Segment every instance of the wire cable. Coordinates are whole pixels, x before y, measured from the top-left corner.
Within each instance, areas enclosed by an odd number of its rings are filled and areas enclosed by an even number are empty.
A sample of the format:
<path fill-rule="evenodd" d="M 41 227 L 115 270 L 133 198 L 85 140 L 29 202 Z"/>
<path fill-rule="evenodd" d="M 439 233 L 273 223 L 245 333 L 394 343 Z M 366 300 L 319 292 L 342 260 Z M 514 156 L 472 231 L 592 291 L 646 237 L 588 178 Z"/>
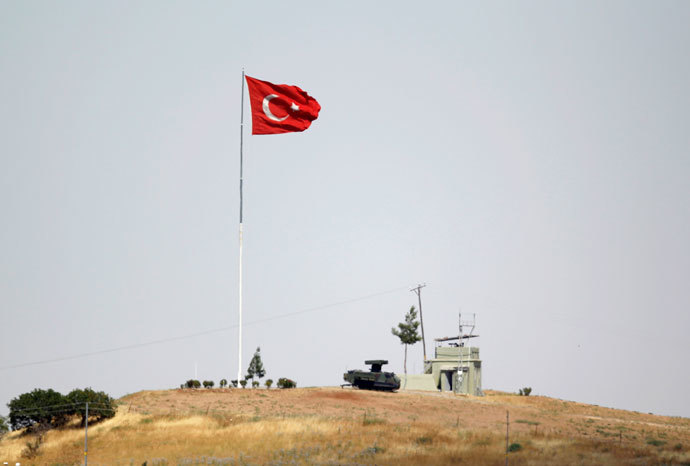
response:
<path fill-rule="evenodd" d="M 237 328 L 238 324 L 230 326 L 217 328 L 189 334 L 116 347 L 55 358 L 15 364 L 0 367 L 0 371 L 5 371 L 19 368 L 53 363 L 58 362 L 83 358 L 98 355 L 140 348 L 194 338 L 211 334 L 229 331 Z M 244 324 L 245 326 L 254 325 L 267 322 L 274 320 L 286 318 L 310 312 L 314 312 L 370 299 L 376 297 L 409 289 L 409 285 L 338 302 L 269 317 L 249 322 Z"/>

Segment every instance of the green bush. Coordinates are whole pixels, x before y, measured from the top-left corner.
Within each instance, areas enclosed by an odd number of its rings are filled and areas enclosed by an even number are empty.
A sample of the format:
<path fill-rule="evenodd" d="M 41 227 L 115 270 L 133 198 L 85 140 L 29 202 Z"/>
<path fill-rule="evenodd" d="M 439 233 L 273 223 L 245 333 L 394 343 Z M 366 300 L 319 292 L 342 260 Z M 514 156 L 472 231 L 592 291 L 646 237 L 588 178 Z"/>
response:
<path fill-rule="evenodd" d="M 193 379 L 189 379 L 185 384 L 186 387 L 189 388 L 199 388 L 201 385 L 200 381 Z"/>
<path fill-rule="evenodd" d="M 245 388 L 247 384 L 247 379 L 243 379 L 239 382 L 243 389 L 244 388 Z"/>
<path fill-rule="evenodd" d="M 2 416 L 0 416 L 0 440 L 9 430 L 9 426 L 6 418 Z"/>
<path fill-rule="evenodd" d="M 254 381 L 253 379 L 252 383 L 252 387 L 255 388 L 259 387 L 260 384 L 259 381 Z"/>
<path fill-rule="evenodd" d="M 228 384 L 228 383 L 226 379 L 221 379 L 219 383 L 220 388 L 223 388 L 227 386 Z"/>
<path fill-rule="evenodd" d="M 520 443 L 513 443 L 509 445 L 508 450 L 510 452 L 516 452 L 522 449 L 522 447 Z"/>
<path fill-rule="evenodd" d="M 270 389 L 273 383 L 273 381 L 272 379 L 268 379 L 265 381 L 265 385 L 267 389 Z"/>
<path fill-rule="evenodd" d="M 202 382 L 204 383 L 203 384 L 204 388 L 213 388 L 214 384 L 214 382 L 210 380 L 206 380 Z"/>
<path fill-rule="evenodd" d="M 530 387 L 526 387 L 519 390 L 519 395 L 522 396 L 529 396 L 532 390 L 532 388 Z"/>
<path fill-rule="evenodd" d="M 284 378 L 279 378 L 277 385 L 278 387 L 283 389 L 296 388 L 296 382 L 290 379 Z"/>

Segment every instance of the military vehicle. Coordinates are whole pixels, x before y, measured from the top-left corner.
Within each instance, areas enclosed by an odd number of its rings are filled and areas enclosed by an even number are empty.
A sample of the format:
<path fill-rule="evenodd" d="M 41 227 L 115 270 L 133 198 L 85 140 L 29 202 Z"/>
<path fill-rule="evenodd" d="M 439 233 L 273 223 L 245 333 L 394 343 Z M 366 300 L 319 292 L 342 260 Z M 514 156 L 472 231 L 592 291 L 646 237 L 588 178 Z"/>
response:
<path fill-rule="evenodd" d="M 344 379 L 347 383 L 342 386 L 350 385 L 360 389 L 377 390 L 392 391 L 400 388 L 400 378 L 396 376 L 393 372 L 381 372 L 382 365 L 388 364 L 388 360 L 366 360 L 365 365 L 371 365 L 370 371 L 356 370 L 350 370 L 344 374 Z"/>

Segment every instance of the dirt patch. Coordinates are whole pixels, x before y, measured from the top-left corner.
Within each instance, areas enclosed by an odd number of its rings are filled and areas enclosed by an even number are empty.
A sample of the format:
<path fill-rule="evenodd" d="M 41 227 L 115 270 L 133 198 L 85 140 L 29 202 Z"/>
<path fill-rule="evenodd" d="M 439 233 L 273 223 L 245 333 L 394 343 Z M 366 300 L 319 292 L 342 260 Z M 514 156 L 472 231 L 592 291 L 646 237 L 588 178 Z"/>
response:
<path fill-rule="evenodd" d="M 309 393 L 311 398 L 320 399 L 346 400 L 351 401 L 362 401 L 363 398 L 357 393 L 351 390 L 342 389 L 340 392 L 336 391 L 321 391 Z"/>

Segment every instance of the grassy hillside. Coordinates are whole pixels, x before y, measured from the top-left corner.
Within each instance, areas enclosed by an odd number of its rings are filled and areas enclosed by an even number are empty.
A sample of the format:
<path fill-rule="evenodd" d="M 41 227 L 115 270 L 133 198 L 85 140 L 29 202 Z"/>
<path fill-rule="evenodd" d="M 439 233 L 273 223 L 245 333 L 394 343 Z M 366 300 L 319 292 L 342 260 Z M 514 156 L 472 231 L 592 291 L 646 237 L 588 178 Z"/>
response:
<path fill-rule="evenodd" d="M 236 389 L 145 391 L 122 397 L 116 417 L 89 428 L 89 464 L 155 465 L 172 464 L 444 464 L 500 465 L 505 461 L 506 410 L 510 413 L 510 443 L 520 444 L 520 449 L 509 454 L 509 464 L 690 464 L 690 419 L 658 416 L 611 409 L 537 396 L 525 397 L 490 391 L 482 398 L 423 392 L 380 393 L 337 388 L 309 388 L 292 390 Z M 0 462 L 31 464 L 83 464 L 83 430 L 72 427 L 47 433 L 35 459 L 22 458 L 22 453 L 31 437 L 16 431 L 0 441 Z"/>

